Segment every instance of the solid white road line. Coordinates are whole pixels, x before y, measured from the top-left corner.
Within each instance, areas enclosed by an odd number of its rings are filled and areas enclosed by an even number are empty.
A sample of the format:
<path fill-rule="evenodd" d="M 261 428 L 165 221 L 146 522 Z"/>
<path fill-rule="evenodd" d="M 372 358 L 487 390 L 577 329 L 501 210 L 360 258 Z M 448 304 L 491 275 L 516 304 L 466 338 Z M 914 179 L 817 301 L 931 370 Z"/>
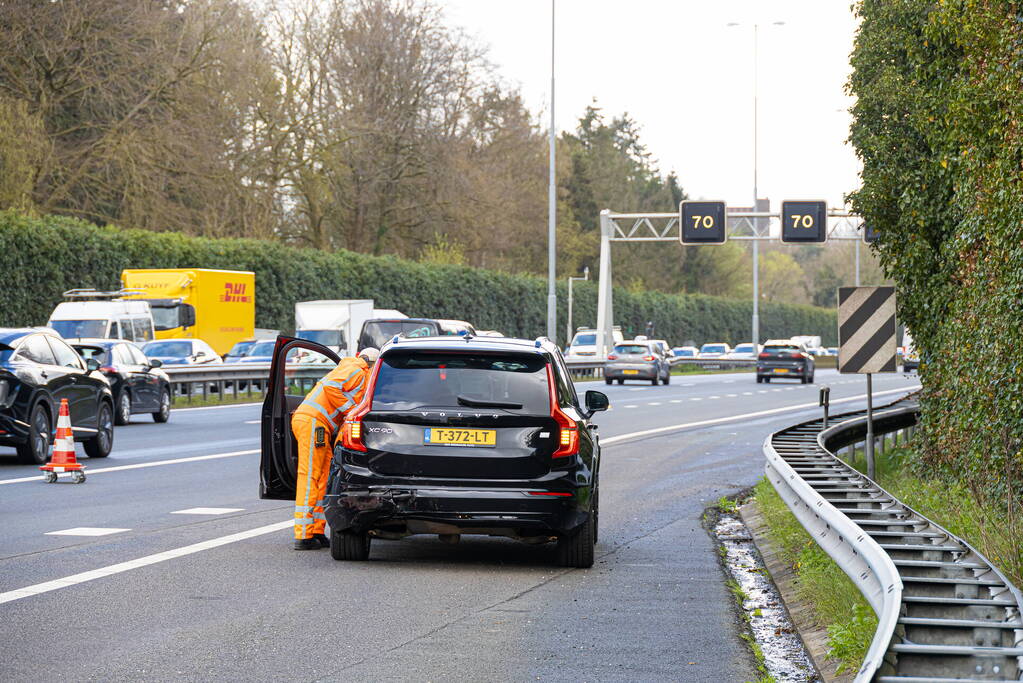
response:
<path fill-rule="evenodd" d="M 174 559 L 287 528 L 294 526 L 293 520 L 289 520 L 213 539 L 97 569 L 76 574 L 60 579 L 37 584 L 14 590 L 0 593 L 0 604 L 56 590 L 62 588 Z"/>
<path fill-rule="evenodd" d="M 99 468 L 89 468 L 88 477 L 99 473 L 129 470 L 200 461 L 248 455 L 259 453 L 258 449 L 249 450 L 207 455 L 156 461 L 129 465 Z M 0 480 L 0 485 L 43 480 L 44 476 L 34 476 Z M 61 476 L 71 476 L 69 475 L 57 475 Z"/>
<path fill-rule="evenodd" d="M 131 530 L 127 528 L 108 528 L 86 527 L 79 527 L 58 531 L 46 532 L 45 535 L 68 536 L 89 536 L 91 537 L 108 535 L 127 531 Z"/>
<path fill-rule="evenodd" d="M 229 508 L 207 507 L 196 507 L 182 510 L 173 511 L 169 514 L 209 515 L 217 515 L 243 511 L 243 508 Z"/>
<path fill-rule="evenodd" d="M 744 420 L 787 412 L 819 407 L 819 402 L 813 402 L 788 406 L 756 412 L 711 419 L 696 422 L 673 425 L 651 429 L 600 439 L 600 444 L 609 446 L 628 440 L 671 432 L 694 427 L 706 426 Z M 907 393 L 919 389 L 919 385 L 873 393 L 874 397 L 896 393 Z M 857 396 L 831 400 L 830 405 L 841 403 L 865 400 L 866 394 Z"/>

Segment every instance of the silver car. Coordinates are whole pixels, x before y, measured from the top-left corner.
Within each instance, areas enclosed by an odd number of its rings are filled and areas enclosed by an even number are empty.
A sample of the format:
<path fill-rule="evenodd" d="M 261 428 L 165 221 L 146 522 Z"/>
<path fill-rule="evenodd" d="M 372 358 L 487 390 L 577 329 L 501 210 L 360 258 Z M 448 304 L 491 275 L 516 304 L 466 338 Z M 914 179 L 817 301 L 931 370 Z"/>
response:
<path fill-rule="evenodd" d="M 605 382 L 610 385 L 616 379 L 620 385 L 627 379 L 650 381 L 655 386 L 660 382 L 666 385 L 670 382 L 671 370 L 669 361 L 656 343 L 648 341 L 629 341 L 617 344 L 608 356 L 604 370 Z"/>

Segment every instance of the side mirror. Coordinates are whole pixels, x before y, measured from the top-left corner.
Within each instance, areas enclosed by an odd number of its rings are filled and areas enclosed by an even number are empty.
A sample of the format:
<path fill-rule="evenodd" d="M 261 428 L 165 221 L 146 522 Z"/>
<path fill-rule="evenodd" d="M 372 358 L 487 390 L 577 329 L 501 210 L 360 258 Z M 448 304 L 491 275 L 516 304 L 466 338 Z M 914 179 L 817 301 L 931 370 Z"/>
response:
<path fill-rule="evenodd" d="M 157 359 L 150 359 L 149 362 L 149 366 L 152 368 L 157 368 L 162 367 L 163 363 L 161 360 Z"/>
<path fill-rule="evenodd" d="M 592 390 L 588 390 L 585 394 L 585 404 L 587 411 L 591 414 L 601 411 L 606 411 L 609 407 L 609 399 L 604 393 Z"/>
<path fill-rule="evenodd" d="M 195 325 L 196 321 L 196 316 L 195 307 L 190 304 L 183 303 L 178 306 L 180 306 L 179 319 L 181 327 L 191 327 Z"/>
<path fill-rule="evenodd" d="M 88 372 L 93 372 L 99 370 L 101 366 L 99 362 L 94 358 L 89 358 L 85 360 L 85 364 Z"/>

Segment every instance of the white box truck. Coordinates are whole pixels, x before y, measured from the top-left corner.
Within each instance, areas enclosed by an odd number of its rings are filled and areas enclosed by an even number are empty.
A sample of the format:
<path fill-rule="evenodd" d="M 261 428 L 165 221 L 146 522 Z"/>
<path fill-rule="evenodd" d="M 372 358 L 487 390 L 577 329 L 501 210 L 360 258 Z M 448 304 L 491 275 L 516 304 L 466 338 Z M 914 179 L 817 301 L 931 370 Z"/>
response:
<path fill-rule="evenodd" d="M 328 347 L 343 356 L 354 354 L 358 336 L 364 321 L 374 317 L 374 301 L 369 298 L 359 300 L 324 300 L 295 302 L 295 321 L 296 337 L 310 340 Z"/>

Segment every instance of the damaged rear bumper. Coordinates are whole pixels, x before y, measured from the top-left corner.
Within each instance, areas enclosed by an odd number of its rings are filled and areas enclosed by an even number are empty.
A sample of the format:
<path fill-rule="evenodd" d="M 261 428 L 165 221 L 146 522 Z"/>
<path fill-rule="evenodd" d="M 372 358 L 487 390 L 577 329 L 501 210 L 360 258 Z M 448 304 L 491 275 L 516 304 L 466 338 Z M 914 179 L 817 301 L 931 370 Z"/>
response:
<path fill-rule="evenodd" d="M 324 506 L 327 520 L 333 530 L 350 530 L 388 538 L 398 538 L 412 534 L 479 534 L 507 536 L 524 540 L 546 540 L 570 533 L 584 522 L 589 514 L 591 487 L 552 487 L 548 480 L 544 486 L 521 488 L 457 485 L 408 485 L 408 481 L 368 483 L 349 481 L 347 474 L 336 467 L 331 474 Z M 564 480 L 557 480 L 556 484 L 565 484 Z"/>

